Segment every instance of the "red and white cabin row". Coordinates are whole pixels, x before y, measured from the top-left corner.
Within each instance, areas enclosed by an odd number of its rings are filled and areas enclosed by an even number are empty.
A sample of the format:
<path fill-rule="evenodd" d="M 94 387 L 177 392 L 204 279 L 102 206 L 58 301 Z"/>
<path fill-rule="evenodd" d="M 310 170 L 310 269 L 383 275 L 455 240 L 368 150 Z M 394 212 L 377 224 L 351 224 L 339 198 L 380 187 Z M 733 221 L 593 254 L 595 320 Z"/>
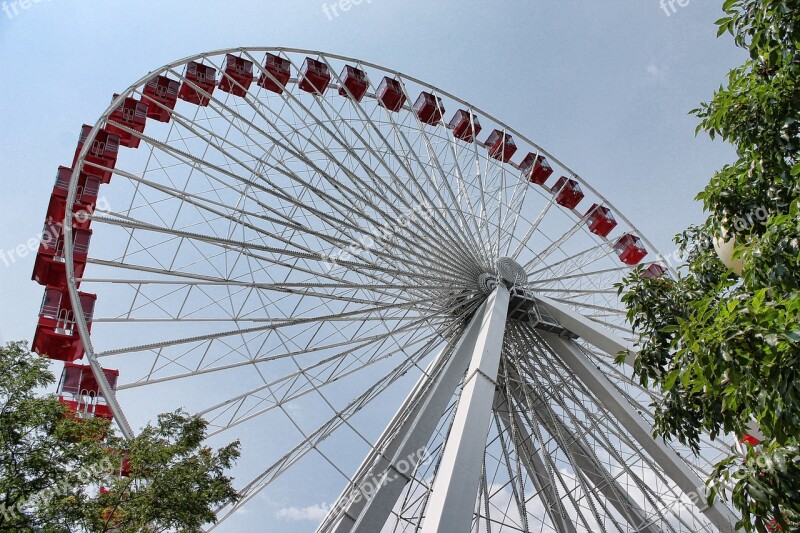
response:
<path fill-rule="evenodd" d="M 101 393 L 99 386 L 90 366 L 75 364 L 85 354 L 77 324 L 77 312 L 69 296 L 66 270 L 65 241 L 69 230 L 72 246 L 73 272 L 78 288 L 86 266 L 92 233 L 91 224 L 101 185 L 109 183 L 116 165 L 120 146 L 138 148 L 140 140 L 135 134 L 144 132 L 147 115 L 148 105 L 133 98 L 125 98 L 109 117 L 106 126 L 98 131 L 87 150 L 82 167 L 77 176 L 77 186 L 71 207 L 72 217 L 66 221 L 69 184 L 76 165 L 92 130 L 92 126 L 82 125 L 71 167 L 62 166 L 58 168 L 45 219 L 44 227 L 31 278 L 45 288 L 32 345 L 33 351 L 45 357 L 66 363 L 57 389 L 59 400 L 76 419 L 96 417 L 111 419 L 112 413 Z M 78 291 L 78 299 L 87 329 L 90 333 L 97 295 Z M 103 369 L 104 377 L 114 391 L 119 373 L 115 370 Z"/>

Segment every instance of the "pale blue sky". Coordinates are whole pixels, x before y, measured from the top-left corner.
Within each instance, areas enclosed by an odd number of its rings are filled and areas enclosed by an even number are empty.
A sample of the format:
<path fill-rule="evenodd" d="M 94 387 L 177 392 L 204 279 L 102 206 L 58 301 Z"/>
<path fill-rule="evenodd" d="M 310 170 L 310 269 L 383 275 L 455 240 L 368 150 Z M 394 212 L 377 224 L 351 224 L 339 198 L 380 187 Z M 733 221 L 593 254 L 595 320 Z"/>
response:
<path fill-rule="evenodd" d="M 0 11 L 0 100 L 2 104 L 0 148 L 4 191 L 0 249 L 8 252 L 35 236 L 42 226 L 56 168 L 71 161 L 81 123 L 93 123 L 113 94 L 165 63 L 190 54 L 220 48 L 251 45 L 307 48 L 357 57 L 407 73 L 457 95 L 512 125 L 552 152 L 606 196 L 665 253 L 672 251 L 671 235 L 701 218 L 700 206 L 691 200 L 717 168 L 733 158 L 732 148 L 693 136 L 697 120 L 686 114 L 723 82 L 725 72 L 744 58 L 727 39 L 716 40 L 713 21 L 720 17 L 719 1 L 693 0 L 667 17 L 657 0 L 502 0 L 491 2 L 468 0 L 368 0 L 330 20 L 323 12 L 321 0 L 205 1 L 141 2 L 42 0 L 10 17 Z M 0 260 L 0 293 L 5 304 L 0 311 L 0 340 L 31 339 L 42 289 L 30 280 L 33 253 L 8 264 Z M 238 531 L 275 518 L 276 509 L 269 504 L 236 520 Z M 312 523 L 282 518 L 283 531 L 308 531 Z M 323 502 L 300 502 L 300 507 Z"/>

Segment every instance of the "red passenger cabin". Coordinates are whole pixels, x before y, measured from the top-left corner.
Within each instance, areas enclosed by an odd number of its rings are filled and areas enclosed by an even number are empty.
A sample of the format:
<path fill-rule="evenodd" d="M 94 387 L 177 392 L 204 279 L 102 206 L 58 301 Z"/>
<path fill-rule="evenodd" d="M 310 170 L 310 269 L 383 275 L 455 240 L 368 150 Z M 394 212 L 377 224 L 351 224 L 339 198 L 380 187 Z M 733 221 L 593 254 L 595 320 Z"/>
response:
<path fill-rule="evenodd" d="M 48 358 L 68 362 L 72 362 L 83 357 L 84 351 L 79 334 L 76 328 L 75 316 L 67 290 L 54 287 L 46 287 L 39 315 L 38 323 L 32 345 L 32 351 Z M 96 295 L 78 292 L 86 323 L 90 329 L 96 299 Z"/>
<path fill-rule="evenodd" d="M 443 104 L 442 99 L 429 92 L 422 91 L 414 105 L 414 108 L 419 119 L 423 122 L 430 125 L 436 125 L 441 121 L 445 111 Z"/>
<path fill-rule="evenodd" d="M 368 80 L 366 72 L 350 65 L 346 65 L 340 75 L 342 86 L 338 89 L 338 93 L 343 96 L 351 98 L 358 102 L 362 100 L 368 89 Z"/>
<path fill-rule="evenodd" d="M 378 88 L 377 94 L 380 105 L 393 112 L 397 112 L 402 108 L 406 101 L 406 97 L 401 84 L 399 80 L 386 76 L 382 81 Z"/>
<path fill-rule="evenodd" d="M 97 200 L 101 181 L 100 177 L 91 175 L 81 172 L 72 211 L 73 211 L 72 226 L 78 228 L 88 228 L 91 222 L 87 215 L 93 213 L 95 204 Z M 46 224 L 53 225 L 62 225 L 66 214 L 66 204 L 70 180 L 73 170 L 67 167 L 59 166 L 53 191 L 46 215 Z M 94 169 L 88 168 L 89 172 Z"/>
<path fill-rule="evenodd" d="M 627 265 L 637 265 L 648 253 L 644 247 L 640 238 L 632 234 L 629 233 L 624 235 L 618 240 L 614 246 L 614 250 L 618 253 L 620 260 Z"/>
<path fill-rule="evenodd" d="M 453 134 L 456 138 L 469 143 L 473 142 L 482 129 L 477 116 L 465 110 L 459 109 L 448 124 L 453 129 Z"/>
<path fill-rule="evenodd" d="M 661 265 L 653 263 L 646 269 L 641 272 L 641 277 L 649 279 L 658 279 L 664 276 L 667 271 L 667 269 Z"/>
<path fill-rule="evenodd" d="M 118 477 L 126 477 L 130 476 L 131 472 L 130 454 L 129 451 L 124 451 L 121 459 L 119 469 L 115 472 Z"/>
<path fill-rule="evenodd" d="M 59 401 L 66 406 L 75 417 L 81 419 L 96 417 L 112 419 L 112 414 L 103 396 L 98 383 L 89 365 L 83 365 L 67 362 L 64 367 L 58 388 Z M 119 374 L 119 370 L 103 369 L 103 373 L 112 390 L 115 390 Z"/>
<path fill-rule="evenodd" d="M 761 442 L 759 439 L 753 436 L 748 434 L 744 434 L 741 439 L 742 444 L 743 443 L 754 447 L 760 444 Z"/>
<path fill-rule="evenodd" d="M 618 224 L 613 214 L 609 208 L 595 203 L 592 206 L 586 214 L 587 220 L 587 224 L 591 232 L 602 237 L 607 237 L 609 234 Z"/>
<path fill-rule="evenodd" d="M 66 289 L 66 272 L 64 248 L 64 229 L 63 224 L 46 224 L 43 233 L 33 270 L 32 279 L 41 285 L 49 286 L 61 289 Z M 92 233 L 91 229 L 72 228 L 74 277 L 79 278 L 83 276 L 88 257 L 89 245 Z"/>
<path fill-rule="evenodd" d="M 131 97 L 126 97 L 118 107 L 109 116 L 106 128 L 108 132 L 119 136 L 121 145 L 130 148 L 138 148 L 141 140 L 138 136 L 121 128 L 118 125 L 128 128 L 140 134 L 144 132 L 146 124 L 148 108 L 148 104 Z M 115 93 L 111 99 L 116 99 L 119 95 Z"/>
<path fill-rule="evenodd" d="M 281 95 L 291 76 L 290 64 L 289 60 L 267 52 L 265 59 L 264 70 L 261 74 L 258 81 L 258 85 L 270 91 Z"/>
<path fill-rule="evenodd" d="M 559 179 L 551 189 L 551 193 L 556 194 L 556 202 L 562 206 L 573 210 L 580 202 L 584 198 L 584 194 L 579 184 L 576 180 L 562 176 Z"/>
<path fill-rule="evenodd" d="M 174 110 L 177 101 L 180 85 L 178 81 L 172 80 L 165 76 L 156 76 L 148 81 L 145 85 L 143 93 L 144 95 L 142 101 L 148 104 L 147 117 L 161 122 L 168 123 L 171 118 L 171 111 Z"/>
<path fill-rule="evenodd" d="M 58 170 L 53 191 L 48 208 L 43 231 L 31 278 L 42 285 L 48 285 L 60 288 L 66 288 L 66 274 L 64 254 L 64 221 L 66 216 L 67 196 L 72 170 L 62 166 Z M 100 178 L 82 173 L 79 178 L 80 182 L 76 192 L 76 200 L 73 206 L 73 214 L 71 220 L 73 244 L 73 264 L 76 277 L 82 277 L 87 259 L 89 242 L 92 232 L 89 228 L 91 221 L 89 215 L 94 212 L 94 205 L 97 199 L 100 183 Z"/>
<path fill-rule="evenodd" d="M 324 62 L 307 57 L 301 70 L 298 82 L 298 87 L 302 90 L 314 94 L 323 94 L 327 88 L 331 79 L 331 75 L 327 66 Z"/>
<path fill-rule="evenodd" d="M 178 97 L 187 102 L 201 106 L 207 106 L 214 91 L 216 84 L 216 69 L 209 65 L 191 61 L 186 65 L 186 69 L 184 75 L 185 80 L 181 84 Z"/>
<path fill-rule="evenodd" d="M 102 183 L 109 183 L 111 179 L 112 171 L 115 167 L 118 155 L 120 143 L 120 137 L 104 129 L 99 129 L 85 157 L 85 164 L 82 169 L 82 172 L 99 176 Z M 74 168 L 80 154 L 93 128 L 94 127 L 84 124 L 82 127 L 72 166 Z"/>
<path fill-rule="evenodd" d="M 495 129 L 490 135 L 484 144 L 485 144 L 489 151 L 489 157 L 500 160 L 506 164 L 517 151 L 517 147 L 512 137 L 503 131 Z"/>
<path fill-rule="evenodd" d="M 223 67 L 223 73 L 219 83 L 219 89 L 235 96 L 242 97 L 246 95 L 249 88 L 253 81 L 253 62 L 232 54 L 227 54 L 225 60 Z"/>
<path fill-rule="evenodd" d="M 534 184 L 543 185 L 554 171 L 544 156 L 532 153 L 528 153 L 520 164 L 520 169 L 522 178 L 527 180 Z"/>

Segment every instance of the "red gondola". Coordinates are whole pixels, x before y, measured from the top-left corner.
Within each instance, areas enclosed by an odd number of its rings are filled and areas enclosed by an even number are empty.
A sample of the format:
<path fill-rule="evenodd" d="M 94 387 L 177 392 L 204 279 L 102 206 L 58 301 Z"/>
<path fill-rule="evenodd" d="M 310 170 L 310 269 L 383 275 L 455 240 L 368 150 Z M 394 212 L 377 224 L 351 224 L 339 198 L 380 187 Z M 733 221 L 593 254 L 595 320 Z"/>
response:
<path fill-rule="evenodd" d="M 79 333 L 76 327 L 75 316 L 67 290 L 54 287 L 46 287 L 41 307 L 37 326 L 32 345 L 32 351 L 48 358 L 62 361 L 71 362 L 81 358 L 84 352 Z M 97 295 L 78 292 L 85 319 L 90 329 Z"/>
<path fill-rule="evenodd" d="M 100 129 L 94 139 L 84 159 L 85 163 L 82 169 L 82 172 L 99 176 L 102 183 L 109 183 L 111 179 L 112 171 L 115 168 L 119 150 L 120 142 L 120 137 L 104 129 Z M 82 127 L 77 147 L 74 156 L 72 166 L 74 169 L 87 138 L 94 127 L 84 124 Z"/>
<path fill-rule="evenodd" d="M 331 79 L 331 75 L 326 64 L 320 61 L 307 57 L 303 65 L 298 82 L 298 87 L 302 90 L 314 94 L 323 94 L 327 88 Z"/>
<path fill-rule="evenodd" d="M 403 106 L 407 99 L 403 91 L 402 85 L 399 80 L 386 76 L 382 81 L 378 88 L 377 95 L 380 104 L 390 111 L 395 112 L 399 111 Z"/>
<path fill-rule="evenodd" d="M 477 116 L 465 110 L 459 109 L 450 121 L 449 126 L 453 131 L 453 135 L 460 140 L 471 143 L 480 132 L 482 128 L 480 124 Z"/>
<path fill-rule="evenodd" d="M 193 61 L 187 64 L 184 76 L 185 80 L 182 83 L 178 95 L 179 98 L 190 103 L 202 106 L 207 106 L 214 91 L 216 84 L 216 69 L 211 66 Z"/>
<path fill-rule="evenodd" d="M 595 234 L 606 238 L 609 234 L 618 224 L 611 211 L 608 207 L 594 203 L 586 214 L 588 227 L 590 231 Z"/>
<path fill-rule="evenodd" d="M 58 388 L 58 395 L 101 397 L 102 394 L 98 383 L 93 373 L 90 365 L 84 365 L 67 362 L 64 366 Z M 112 389 L 115 390 L 119 374 L 119 370 L 103 369 L 105 377 Z"/>
<path fill-rule="evenodd" d="M 340 75 L 342 85 L 338 90 L 339 94 L 346 97 L 351 97 L 358 102 L 362 100 L 368 89 L 368 80 L 366 72 L 350 65 L 346 65 Z"/>
<path fill-rule="evenodd" d="M 223 68 L 223 73 L 219 83 L 220 90 L 241 97 L 245 96 L 249 88 L 253 81 L 253 62 L 232 54 L 227 54 Z"/>
<path fill-rule="evenodd" d="M 41 285 L 65 289 L 67 284 L 64 250 L 64 238 L 63 225 L 50 224 L 45 226 L 33 270 L 32 279 Z M 82 278 L 88 258 L 89 245 L 92 233 L 92 229 L 73 228 L 72 232 L 73 248 L 73 258 L 74 274 L 76 278 Z"/>
<path fill-rule="evenodd" d="M 419 119 L 426 124 L 433 125 L 437 124 L 441 121 L 445 111 L 443 104 L 442 99 L 429 92 L 422 91 L 414 105 L 414 108 Z"/>
<path fill-rule="evenodd" d="M 141 140 L 139 137 L 130 132 L 126 131 L 118 126 L 123 126 L 141 134 L 145 130 L 148 108 L 148 104 L 131 97 L 126 97 L 118 107 L 109 116 L 106 128 L 108 132 L 119 136 L 121 145 L 130 148 L 138 148 Z M 115 93 L 111 99 L 116 99 L 119 95 Z"/>
<path fill-rule="evenodd" d="M 751 446 L 756 446 L 760 444 L 761 440 L 753 436 L 748 434 L 744 434 L 741 439 L 741 442 L 747 444 Z"/>
<path fill-rule="evenodd" d="M 534 184 L 543 185 L 554 171 L 544 156 L 532 153 L 528 153 L 526 157 L 520 162 L 520 167 L 522 178 L 527 180 Z"/>
<path fill-rule="evenodd" d="M 667 271 L 667 269 L 661 265 L 653 263 L 646 269 L 641 272 L 641 277 L 649 279 L 657 279 L 663 277 Z"/>
<path fill-rule="evenodd" d="M 508 134 L 503 131 L 495 129 L 490 135 L 484 144 L 486 145 L 489 151 L 489 157 L 500 160 L 505 163 L 508 162 L 517 150 L 517 147 L 511 135 Z"/>
<path fill-rule="evenodd" d="M 579 184 L 576 180 L 562 176 L 551 188 L 551 192 L 556 195 L 556 202 L 560 205 L 573 210 L 580 202 L 584 198 L 584 194 Z"/>
<path fill-rule="evenodd" d="M 264 66 L 265 71 L 261 74 L 258 81 L 258 85 L 270 91 L 278 94 L 282 94 L 285 87 L 289 80 L 291 75 L 290 64 L 289 60 L 267 52 L 265 59 Z"/>
<path fill-rule="evenodd" d="M 178 81 L 172 80 L 165 76 L 156 76 L 146 82 L 143 92 L 144 95 L 142 101 L 148 104 L 147 117 L 161 122 L 168 123 L 171 118 L 171 111 L 174 110 L 177 101 L 180 85 Z"/>
<path fill-rule="evenodd" d="M 95 204 L 97 200 L 101 181 L 100 177 L 92 176 L 82 172 L 79 177 L 79 182 L 73 207 L 73 215 L 72 226 L 78 228 L 89 228 L 90 220 L 87 215 L 93 213 Z M 66 204 L 69 184 L 73 169 L 61 166 L 58 169 L 53 191 L 46 215 L 46 224 L 50 225 L 57 224 L 63 224 L 66 212 Z"/>
<path fill-rule="evenodd" d="M 618 253 L 620 260 L 627 265 L 637 265 L 648 253 L 644 247 L 640 238 L 632 234 L 629 233 L 624 235 L 618 240 L 614 246 L 614 250 Z"/>

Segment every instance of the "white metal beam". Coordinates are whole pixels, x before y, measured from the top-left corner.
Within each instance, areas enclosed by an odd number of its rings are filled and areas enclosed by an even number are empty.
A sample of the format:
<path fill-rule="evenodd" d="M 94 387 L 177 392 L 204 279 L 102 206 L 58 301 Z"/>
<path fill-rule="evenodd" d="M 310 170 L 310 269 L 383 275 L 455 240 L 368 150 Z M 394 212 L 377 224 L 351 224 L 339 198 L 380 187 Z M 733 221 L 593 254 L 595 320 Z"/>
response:
<path fill-rule="evenodd" d="M 563 327 L 604 352 L 615 357 L 621 352 L 627 352 L 625 363 L 633 367 L 637 352 L 636 348 L 629 342 L 619 337 L 602 326 L 588 319 L 566 306 L 544 296 L 536 295 L 535 298 L 538 304 L 544 307 L 550 314 Z"/>
<path fill-rule="evenodd" d="M 464 533 L 470 530 L 484 462 L 485 448 L 491 417 L 510 297 L 508 289 L 501 283 L 488 298 L 480 330 L 449 435 L 443 453 L 426 511 L 421 533 Z"/>
<path fill-rule="evenodd" d="M 616 389 L 603 373 L 588 358 L 575 343 L 552 334 L 539 331 L 540 336 L 559 356 L 571 371 L 579 378 L 617 419 L 650 456 L 678 486 L 686 494 L 691 497 L 701 512 L 723 533 L 731 533 L 736 531 L 735 525 L 738 520 L 732 511 L 719 501 L 712 506 L 706 505 L 706 492 L 704 482 L 674 450 L 663 442 L 652 437 L 652 429 L 648 423 Z"/>

